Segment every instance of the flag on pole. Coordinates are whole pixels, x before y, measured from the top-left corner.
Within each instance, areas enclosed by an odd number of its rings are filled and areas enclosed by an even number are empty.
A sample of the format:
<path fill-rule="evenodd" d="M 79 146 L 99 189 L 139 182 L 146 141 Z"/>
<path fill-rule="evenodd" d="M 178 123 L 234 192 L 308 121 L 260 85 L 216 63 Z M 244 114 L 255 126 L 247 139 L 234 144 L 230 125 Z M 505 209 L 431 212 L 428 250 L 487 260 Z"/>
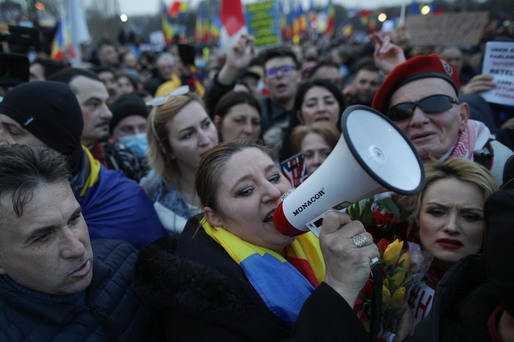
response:
<path fill-rule="evenodd" d="M 222 27 L 221 21 L 219 15 L 215 15 L 211 18 L 210 23 L 210 25 L 209 36 L 212 41 L 218 41 L 220 36 L 220 31 Z"/>
<path fill-rule="evenodd" d="M 326 15 L 326 28 L 325 33 L 328 35 L 333 35 L 335 30 L 335 10 L 331 0 L 329 0 L 325 9 Z"/>
<path fill-rule="evenodd" d="M 162 30 L 164 37 L 166 45 L 169 45 L 173 43 L 173 38 L 174 32 L 173 30 L 171 17 L 168 14 L 168 9 L 165 4 L 166 3 L 162 2 L 161 17 L 161 22 Z"/>
<path fill-rule="evenodd" d="M 75 56 L 73 57 L 71 62 L 73 66 L 78 66 L 82 63 L 81 56 L 81 44 L 86 43 L 90 41 L 90 36 L 87 23 L 85 17 L 81 4 L 79 0 L 68 0 L 68 17 L 70 20 L 70 30 L 71 40 Z"/>
<path fill-rule="evenodd" d="M 228 47 L 234 44 L 241 34 L 247 33 L 247 29 L 242 7 L 241 0 L 222 0 L 221 3 L 220 18 L 222 26 L 220 33 L 220 52 L 222 53 L 226 51 Z"/>
<path fill-rule="evenodd" d="M 75 57 L 75 53 L 73 47 L 66 20 L 65 11 L 61 8 L 61 17 L 57 26 L 57 30 L 52 44 L 51 54 L 51 58 L 59 61 L 66 60 L 70 60 Z"/>
<path fill-rule="evenodd" d="M 195 39 L 196 43 L 207 43 L 207 40 L 205 36 L 207 32 L 208 28 L 207 27 L 207 12 L 205 7 L 203 6 L 199 6 L 196 16 L 195 35 Z"/>
<path fill-rule="evenodd" d="M 284 6 L 284 0 L 278 0 L 277 5 L 278 11 L 279 23 L 281 38 L 285 41 L 288 37 L 288 31 L 286 23 L 286 16 L 283 14 L 285 13 Z"/>
<path fill-rule="evenodd" d="M 167 15 L 172 18 L 176 18 L 187 10 L 188 6 L 187 2 L 175 1 L 169 6 L 167 13 Z"/>

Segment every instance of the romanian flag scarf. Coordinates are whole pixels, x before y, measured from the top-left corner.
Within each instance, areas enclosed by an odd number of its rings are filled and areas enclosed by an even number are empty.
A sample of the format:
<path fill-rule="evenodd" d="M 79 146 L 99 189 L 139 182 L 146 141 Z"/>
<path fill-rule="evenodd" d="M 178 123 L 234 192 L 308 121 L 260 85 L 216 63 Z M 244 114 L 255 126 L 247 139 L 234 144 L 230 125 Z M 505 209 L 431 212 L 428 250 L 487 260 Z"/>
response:
<path fill-rule="evenodd" d="M 297 237 L 286 249 L 286 258 L 269 249 L 254 245 L 241 239 L 225 229 L 211 226 L 204 217 L 200 223 L 207 234 L 223 247 L 233 260 L 241 266 L 250 282 L 272 313 L 282 319 L 288 326 L 292 326 L 296 320 L 304 303 L 308 297 L 324 278 L 325 274 L 325 266 L 318 239 L 310 232 Z"/>

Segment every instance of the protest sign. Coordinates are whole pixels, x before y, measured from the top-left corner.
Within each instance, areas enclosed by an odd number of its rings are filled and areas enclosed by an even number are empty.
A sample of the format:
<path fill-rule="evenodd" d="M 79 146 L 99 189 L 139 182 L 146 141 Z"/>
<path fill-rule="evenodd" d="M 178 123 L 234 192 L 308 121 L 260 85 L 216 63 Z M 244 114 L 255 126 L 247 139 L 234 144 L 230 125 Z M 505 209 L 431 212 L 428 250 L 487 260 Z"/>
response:
<path fill-rule="evenodd" d="M 273 0 L 266 0 L 245 5 L 246 19 L 249 33 L 255 37 L 254 46 L 258 47 L 273 46 L 281 43 L 279 32 L 280 32 L 278 16 L 278 8 Z"/>
<path fill-rule="evenodd" d="M 495 87 L 489 91 L 481 93 L 481 96 L 488 102 L 496 103 L 506 105 L 514 106 L 514 42 L 487 42 L 484 54 L 483 70 L 482 71 L 483 74 L 489 74 L 494 76 Z"/>
<path fill-rule="evenodd" d="M 481 39 L 484 27 L 487 25 L 488 17 L 488 12 L 462 12 L 458 13 L 448 13 L 436 15 L 414 16 L 408 17 L 406 21 L 406 26 L 410 36 L 410 44 L 413 46 L 427 46 L 432 45 L 436 46 L 447 45 L 477 45 Z"/>

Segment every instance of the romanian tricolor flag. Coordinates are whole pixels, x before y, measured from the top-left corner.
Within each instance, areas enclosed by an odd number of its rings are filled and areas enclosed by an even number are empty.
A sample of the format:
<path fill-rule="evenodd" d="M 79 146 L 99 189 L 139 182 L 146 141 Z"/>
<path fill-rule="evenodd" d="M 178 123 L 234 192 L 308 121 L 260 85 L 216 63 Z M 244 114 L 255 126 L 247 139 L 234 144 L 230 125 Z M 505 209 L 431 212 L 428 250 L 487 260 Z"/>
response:
<path fill-rule="evenodd" d="M 314 0 L 310 0 L 308 12 L 308 18 L 307 27 L 313 27 L 313 26 L 317 21 L 317 14 L 314 5 Z"/>
<path fill-rule="evenodd" d="M 210 21 L 210 28 L 209 33 L 208 31 L 211 40 L 214 41 L 218 41 L 220 36 L 221 28 L 222 27 L 221 20 L 219 15 L 213 15 Z"/>
<path fill-rule="evenodd" d="M 292 326 L 296 320 L 303 305 L 311 293 L 323 281 L 325 274 L 325 266 L 318 239 L 310 232 L 297 237 L 286 249 L 286 258 L 272 250 L 253 244 L 242 239 L 225 229 L 211 226 L 204 217 L 200 223 L 205 233 L 215 240 L 242 269 L 250 283 L 262 299 L 270 311 L 287 325 Z"/>
<path fill-rule="evenodd" d="M 343 26 L 343 36 L 345 39 L 349 39 L 351 36 L 353 32 L 353 25 L 350 20 L 347 20 Z"/>
<path fill-rule="evenodd" d="M 60 61 L 65 60 L 69 60 L 75 57 L 75 53 L 73 47 L 66 20 L 64 13 L 64 11 L 60 11 L 63 13 L 58 24 L 56 34 L 52 43 L 51 56 L 52 59 Z"/>
<path fill-rule="evenodd" d="M 207 23 L 208 25 L 208 18 L 206 8 L 203 6 L 199 6 L 197 13 L 196 19 L 195 32 L 195 41 L 198 43 L 208 43 L 207 39 L 206 35 L 207 35 L 208 28 Z"/>
<path fill-rule="evenodd" d="M 279 0 L 277 4 L 278 10 L 279 23 L 281 38 L 285 41 L 288 37 L 288 31 L 286 23 L 286 17 L 284 14 L 284 0 Z"/>
<path fill-rule="evenodd" d="M 327 5 L 325 9 L 326 15 L 326 23 L 327 21 L 325 33 L 328 35 L 333 35 L 335 30 L 335 10 L 331 0 L 329 0 Z"/>
<path fill-rule="evenodd" d="M 167 14 L 170 18 L 176 18 L 187 10 L 188 6 L 187 3 L 179 1 L 174 1 L 170 6 L 168 9 Z"/>
<path fill-rule="evenodd" d="M 171 18 L 168 14 L 168 9 L 164 3 L 162 3 L 161 21 L 162 29 L 164 36 L 166 44 L 169 45 L 173 43 L 173 35 L 174 35 Z"/>
<path fill-rule="evenodd" d="M 307 29 L 307 16 L 303 9 L 302 5 L 299 1 L 295 1 L 292 6 L 293 6 L 291 14 L 292 26 L 292 36 L 301 36 L 305 34 Z"/>

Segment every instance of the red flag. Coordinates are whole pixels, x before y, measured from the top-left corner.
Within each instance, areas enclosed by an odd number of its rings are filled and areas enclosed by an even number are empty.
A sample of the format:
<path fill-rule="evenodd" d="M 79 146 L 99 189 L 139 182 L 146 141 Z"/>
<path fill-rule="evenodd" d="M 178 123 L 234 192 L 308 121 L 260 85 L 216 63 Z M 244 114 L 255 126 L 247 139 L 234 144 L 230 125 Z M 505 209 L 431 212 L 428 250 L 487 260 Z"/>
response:
<path fill-rule="evenodd" d="M 240 35 L 247 32 L 243 10 L 241 4 L 241 0 L 222 0 L 220 14 L 221 27 L 220 34 L 220 52 L 224 54 L 229 47 L 233 45 Z"/>
<path fill-rule="evenodd" d="M 240 0 L 222 0 L 221 5 L 221 10 L 220 14 L 221 22 L 227 33 L 229 37 L 233 36 L 245 26 L 245 21 Z"/>

